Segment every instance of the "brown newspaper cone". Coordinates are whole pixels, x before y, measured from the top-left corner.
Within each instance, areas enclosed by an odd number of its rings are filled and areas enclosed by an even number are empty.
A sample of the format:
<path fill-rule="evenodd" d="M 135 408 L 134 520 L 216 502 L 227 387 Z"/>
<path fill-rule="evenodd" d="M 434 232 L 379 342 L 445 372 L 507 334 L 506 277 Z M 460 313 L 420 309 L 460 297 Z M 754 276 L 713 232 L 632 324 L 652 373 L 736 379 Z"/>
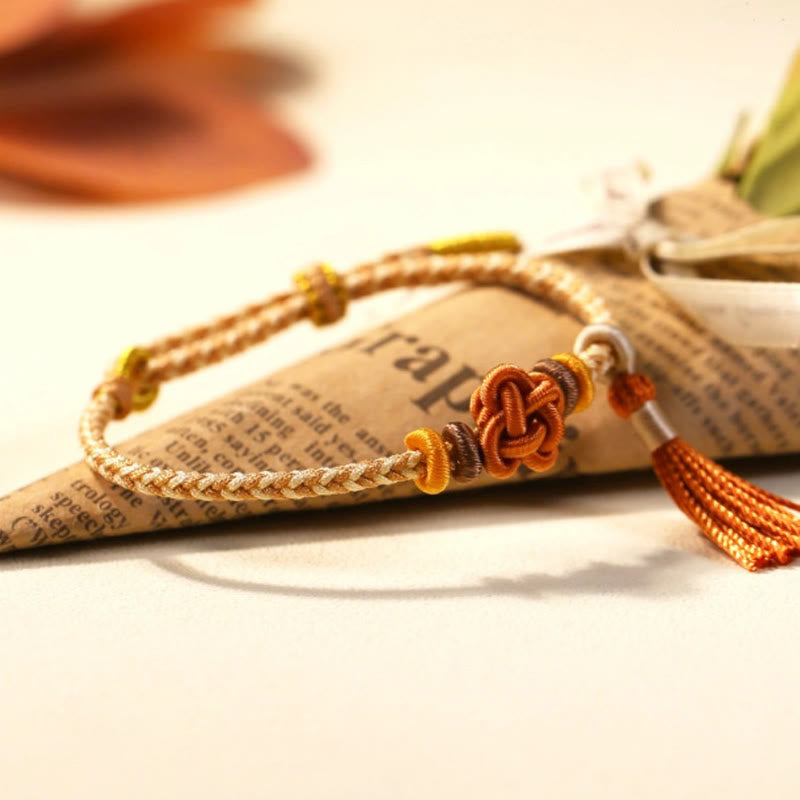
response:
<path fill-rule="evenodd" d="M 438 429 L 452 420 L 469 421 L 468 398 L 484 373 L 499 362 L 510 362 L 529 368 L 540 358 L 569 350 L 580 327 L 572 318 L 519 293 L 495 286 L 463 290 L 215 401 L 134 438 L 121 448 L 124 453 L 146 462 L 197 471 L 285 470 L 332 465 L 402 450 L 404 434 L 422 425 Z M 800 358 L 796 352 L 781 350 L 738 350 L 708 334 L 626 264 L 596 252 L 569 258 L 605 299 L 639 351 L 641 366 L 658 384 L 660 402 L 677 428 L 711 458 L 800 451 Z M 0 552 L 66 542 L 177 528 L 295 508 L 373 501 L 418 493 L 413 482 L 320 500 L 240 503 L 178 501 L 136 494 L 100 479 L 82 461 L 0 499 Z M 590 410 L 570 418 L 558 465 L 548 475 L 609 472 L 649 466 L 649 455 L 628 425 L 614 416 L 601 395 Z M 698 191 L 660 203 L 659 213 L 685 229 L 698 225 L 698 209 L 711 208 L 713 233 L 742 223 L 751 212 L 728 189 L 712 184 L 709 205 Z M 494 482 L 485 475 L 467 489 Z M 536 477 L 532 472 L 520 470 L 518 480 Z M 466 488 L 454 481 L 449 491 Z"/>

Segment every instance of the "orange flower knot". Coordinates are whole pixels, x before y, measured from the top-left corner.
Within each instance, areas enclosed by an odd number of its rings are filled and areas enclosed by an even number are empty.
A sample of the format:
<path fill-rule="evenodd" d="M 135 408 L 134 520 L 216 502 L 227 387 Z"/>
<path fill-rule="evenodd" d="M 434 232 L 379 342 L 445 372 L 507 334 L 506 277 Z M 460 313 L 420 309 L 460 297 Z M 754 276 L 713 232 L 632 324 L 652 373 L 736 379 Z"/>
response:
<path fill-rule="evenodd" d="M 479 440 L 484 454 L 486 472 L 499 479 L 511 477 L 522 464 L 537 472 L 551 468 L 558 457 L 558 448 L 564 433 L 564 417 L 565 399 L 561 388 L 551 376 L 537 372 L 529 373 L 513 365 L 503 364 L 491 370 L 471 396 L 470 411 L 475 421 Z"/>

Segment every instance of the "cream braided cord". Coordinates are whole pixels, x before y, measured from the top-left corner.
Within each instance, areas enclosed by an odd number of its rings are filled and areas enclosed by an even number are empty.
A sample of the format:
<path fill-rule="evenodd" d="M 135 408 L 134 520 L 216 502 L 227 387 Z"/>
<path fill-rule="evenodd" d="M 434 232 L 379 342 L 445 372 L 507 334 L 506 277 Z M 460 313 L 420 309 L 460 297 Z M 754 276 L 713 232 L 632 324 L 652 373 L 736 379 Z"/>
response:
<path fill-rule="evenodd" d="M 152 495 L 191 500 L 257 500 L 292 499 L 348 493 L 423 477 L 426 469 L 424 455 L 418 450 L 409 450 L 382 458 L 361 461 L 331 468 L 245 473 L 209 473 L 187 472 L 138 463 L 120 453 L 105 440 L 105 429 L 117 414 L 119 399 L 113 379 L 100 385 L 80 419 L 80 441 L 88 464 L 101 476 L 125 488 Z M 396 256 L 364 264 L 338 277 L 348 298 L 357 299 L 388 289 L 464 281 L 479 284 L 500 284 L 523 291 L 563 309 L 587 325 L 611 322 L 611 316 L 602 299 L 558 260 L 502 252 L 431 255 L 423 252 Z M 148 348 L 150 358 L 138 379 L 142 385 L 154 386 L 237 354 L 312 314 L 308 295 L 299 289 L 247 307 L 237 313 L 157 341 Z M 595 374 L 606 374 L 614 365 L 614 352 L 605 344 L 592 344 L 579 355 Z"/>

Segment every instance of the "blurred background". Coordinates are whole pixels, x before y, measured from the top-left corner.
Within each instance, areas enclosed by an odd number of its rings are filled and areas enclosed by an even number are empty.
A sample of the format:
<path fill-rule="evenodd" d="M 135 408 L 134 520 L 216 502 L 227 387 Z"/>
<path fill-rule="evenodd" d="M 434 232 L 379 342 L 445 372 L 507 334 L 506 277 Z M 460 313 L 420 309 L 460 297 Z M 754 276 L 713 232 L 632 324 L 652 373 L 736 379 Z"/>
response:
<path fill-rule="evenodd" d="M 582 181 L 587 175 L 639 158 L 651 164 L 656 188 L 691 182 L 712 170 L 742 107 L 764 112 L 770 107 L 796 46 L 792 2 L 613 3 L 415 0 L 400 4 L 298 0 L 167 0 L 163 3 L 93 0 L 19 0 L 8 5 L 0 55 L 0 222 L 5 280 L 0 328 L 6 346 L 0 439 L 15 455 L 0 465 L 0 490 L 9 490 L 78 455 L 71 433 L 85 390 L 119 348 L 220 313 L 282 287 L 296 266 L 322 257 L 343 265 L 391 248 L 454 232 L 497 227 L 513 229 L 529 240 L 586 219 Z M 178 383 L 156 412 L 172 416 L 199 392 L 207 396 L 264 370 L 263 353 Z M 282 351 L 291 360 L 320 343 L 293 331 Z M 356 327 L 372 319 L 370 309 L 354 315 Z M 60 387 L 58 403 L 52 403 L 52 386 Z"/>

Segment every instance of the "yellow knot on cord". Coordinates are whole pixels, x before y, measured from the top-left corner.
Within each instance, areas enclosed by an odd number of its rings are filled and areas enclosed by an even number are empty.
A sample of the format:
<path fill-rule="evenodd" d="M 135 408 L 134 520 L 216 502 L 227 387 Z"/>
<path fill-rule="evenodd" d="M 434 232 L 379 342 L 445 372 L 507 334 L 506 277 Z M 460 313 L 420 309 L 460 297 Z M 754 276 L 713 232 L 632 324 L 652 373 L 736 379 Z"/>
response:
<path fill-rule="evenodd" d="M 347 291 L 341 278 L 331 265 L 324 263 L 320 263 L 303 272 L 299 272 L 294 275 L 295 283 L 306 298 L 311 318 L 315 325 L 321 326 L 333 323 L 343 317 L 347 309 L 348 299 Z"/>
<path fill-rule="evenodd" d="M 150 407 L 158 396 L 159 388 L 157 384 L 143 385 L 141 379 L 146 370 L 147 366 L 152 354 L 147 348 L 132 346 L 123 351 L 116 361 L 113 371 L 113 376 L 126 379 L 133 387 L 133 392 L 130 401 L 130 407 L 135 411 L 142 411 Z"/>

